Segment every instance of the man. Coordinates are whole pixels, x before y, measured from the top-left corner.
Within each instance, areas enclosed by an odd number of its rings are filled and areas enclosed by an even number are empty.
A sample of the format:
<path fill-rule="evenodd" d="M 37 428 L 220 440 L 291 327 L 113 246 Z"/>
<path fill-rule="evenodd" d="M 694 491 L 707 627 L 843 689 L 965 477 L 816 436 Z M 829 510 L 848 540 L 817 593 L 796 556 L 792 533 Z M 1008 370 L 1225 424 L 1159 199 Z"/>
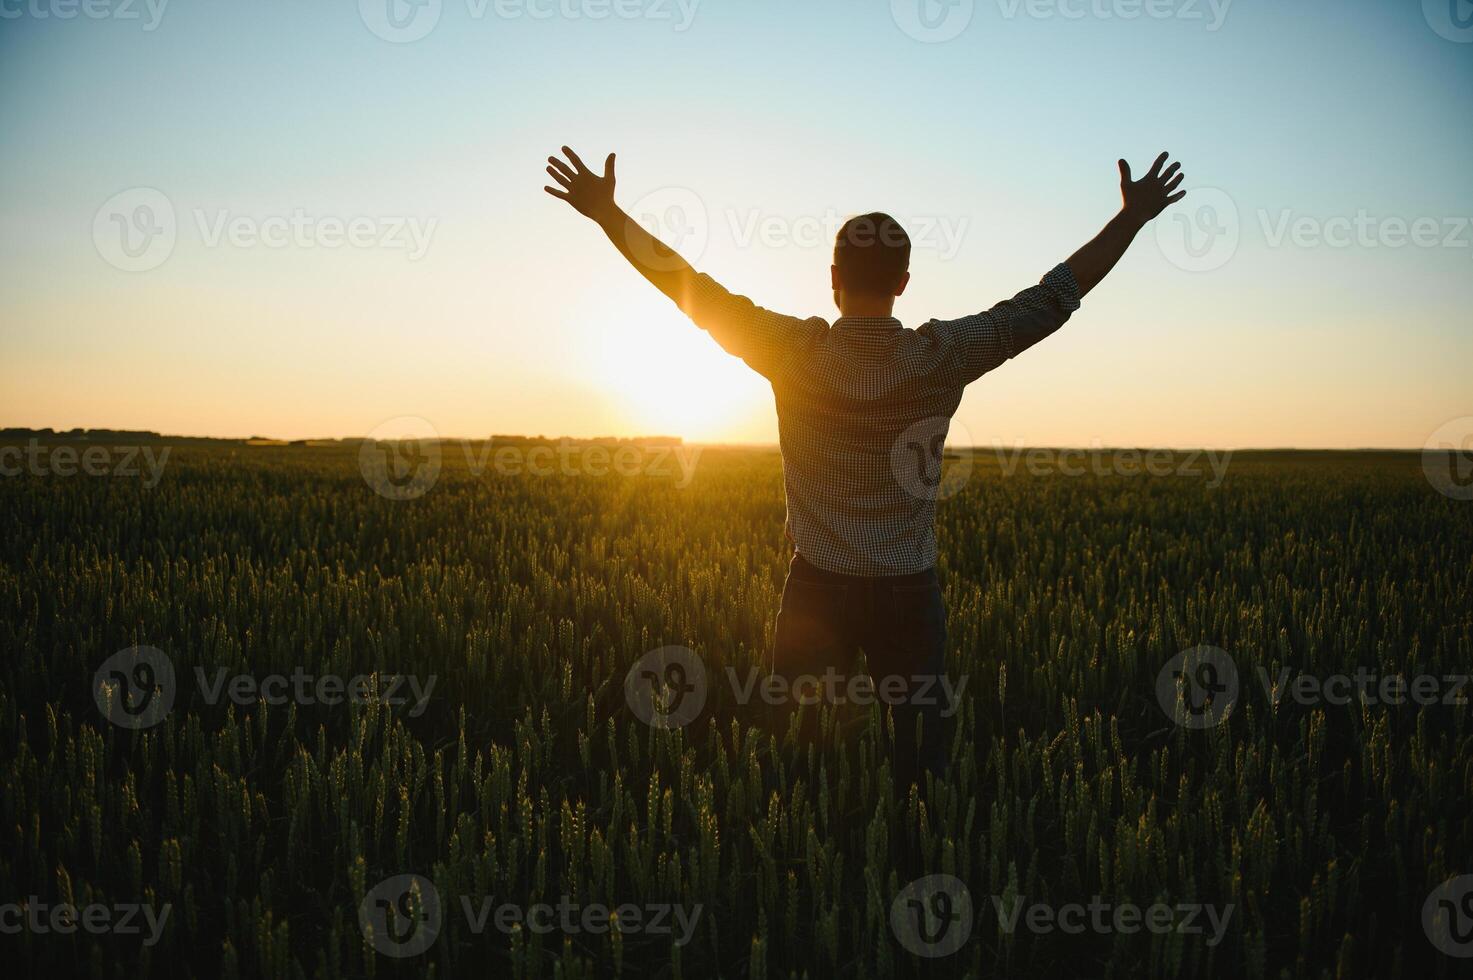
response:
<path fill-rule="evenodd" d="M 946 611 L 936 573 L 935 510 L 945 434 L 967 384 L 1055 332 L 1116 263 L 1145 224 L 1186 193 L 1177 189 L 1184 176 L 1163 152 L 1142 179 L 1133 181 L 1127 161 L 1119 160 L 1123 206 L 1098 235 L 1032 287 L 982 313 L 907 330 L 892 315 L 894 303 L 909 285 L 910 241 L 896 220 L 878 212 L 849 220 L 837 237 L 830 281 L 841 317 L 832 324 L 820 317 L 798 319 L 764 310 L 699 273 L 615 204 L 615 154 L 608 155 L 602 176 L 588 169 L 566 145 L 564 159 L 549 157 L 547 172 L 559 186 L 543 188 L 596 222 L 628 261 L 720 344 L 770 381 L 776 401 L 787 503 L 787 534 L 795 546 L 778 616 L 773 667 L 806 700 L 820 688 L 832 692 L 863 649 L 877 697 L 892 709 L 896 783 L 904 791 L 921 768 L 940 774 L 944 764 L 943 717 L 949 716 L 945 680 Z"/>

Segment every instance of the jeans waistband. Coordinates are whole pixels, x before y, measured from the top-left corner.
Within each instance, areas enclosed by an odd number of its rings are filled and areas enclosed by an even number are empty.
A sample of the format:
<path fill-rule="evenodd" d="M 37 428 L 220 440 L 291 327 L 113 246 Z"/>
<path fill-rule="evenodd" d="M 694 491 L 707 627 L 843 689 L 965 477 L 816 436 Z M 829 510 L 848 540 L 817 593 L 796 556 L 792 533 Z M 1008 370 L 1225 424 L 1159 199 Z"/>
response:
<path fill-rule="evenodd" d="M 837 584 L 863 584 L 876 583 L 888 586 L 926 586 L 938 582 L 937 573 L 934 567 L 921 572 L 882 576 L 858 576 L 834 572 L 818 568 L 795 551 L 790 567 L 790 574 L 801 580 Z"/>

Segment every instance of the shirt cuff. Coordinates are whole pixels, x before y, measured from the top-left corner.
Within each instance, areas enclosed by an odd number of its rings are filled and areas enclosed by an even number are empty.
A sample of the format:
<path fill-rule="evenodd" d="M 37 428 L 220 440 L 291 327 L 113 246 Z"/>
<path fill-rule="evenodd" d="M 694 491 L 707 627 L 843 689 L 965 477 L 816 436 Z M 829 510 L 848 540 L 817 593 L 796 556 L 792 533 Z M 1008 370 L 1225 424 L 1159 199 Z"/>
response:
<path fill-rule="evenodd" d="M 1061 262 L 1042 278 L 1041 284 L 1051 290 L 1057 297 L 1065 312 L 1072 313 L 1080 308 L 1080 295 L 1078 283 L 1072 271 L 1067 264 Z"/>

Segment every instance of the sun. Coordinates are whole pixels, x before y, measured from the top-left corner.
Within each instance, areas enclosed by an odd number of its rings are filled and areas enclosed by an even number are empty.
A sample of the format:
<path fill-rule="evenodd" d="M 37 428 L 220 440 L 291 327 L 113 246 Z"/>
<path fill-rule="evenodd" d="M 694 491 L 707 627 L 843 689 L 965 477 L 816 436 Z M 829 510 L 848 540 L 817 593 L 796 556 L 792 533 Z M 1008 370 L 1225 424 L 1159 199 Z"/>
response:
<path fill-rule="evenodd" d="M 598 384 L 615 400 L 627 429 L 642 434 L 677 435 L 691 441 L 742 440 L 750 430 L 753 417 L 771 409 L 771 393 L 767 383 L 741 360 L 723 351 L 710 336 L 679 316 L 675 318 L 660 316 L 601 332 L 595 347 Z"/>

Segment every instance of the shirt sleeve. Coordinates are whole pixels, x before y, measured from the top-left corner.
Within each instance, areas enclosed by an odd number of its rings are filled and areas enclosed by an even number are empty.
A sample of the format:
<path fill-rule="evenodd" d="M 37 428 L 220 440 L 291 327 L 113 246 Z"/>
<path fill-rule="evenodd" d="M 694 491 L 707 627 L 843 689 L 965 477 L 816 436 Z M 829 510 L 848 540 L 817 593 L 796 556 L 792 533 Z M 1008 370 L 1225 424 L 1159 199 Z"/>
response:
<path fill-rule="evenodd" d="M 1040 283 L 981 313 L 951 321 L 933 321 L 925 327 L 950 354 L 948 362 L 961 384 L 967 384 L 1034 345 L 1061 327 L 1080 306 L 1079 286 L 1067 264 L 1061 263 L 1044 276 Z"/>
<path fill-rule="evenodd" d="M 829 330 L 829 324 L 821 318 L 802 319 L 775 313 L 758 306 L 746 297 L 732 294 L 707 275 L 699 274 L 679 304 L 680 308 L 699 327 L 709 333 L 724 350 L 740 358 L 769 380 L 775 380 L 801 361 L 802 356 Z"/>

